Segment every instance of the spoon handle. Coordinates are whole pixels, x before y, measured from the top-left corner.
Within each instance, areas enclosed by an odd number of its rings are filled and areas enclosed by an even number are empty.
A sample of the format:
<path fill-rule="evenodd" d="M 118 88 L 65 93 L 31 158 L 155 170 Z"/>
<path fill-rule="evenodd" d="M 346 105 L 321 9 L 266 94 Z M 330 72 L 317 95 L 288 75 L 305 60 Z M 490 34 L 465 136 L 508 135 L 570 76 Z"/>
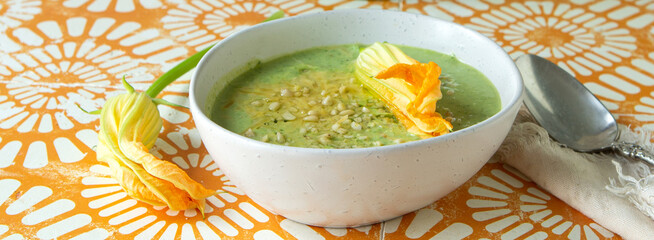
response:
<path fill-rule="evenodd" d="M 642 161 L 647 162 L 650 166 L 654 166 L 654 155 L 645 149 L 641 146 L 634 143 L 622 142 L 616 142 L 611 145 L 612 150 L 623 156 L 628 157 L 635 158 Z"/>

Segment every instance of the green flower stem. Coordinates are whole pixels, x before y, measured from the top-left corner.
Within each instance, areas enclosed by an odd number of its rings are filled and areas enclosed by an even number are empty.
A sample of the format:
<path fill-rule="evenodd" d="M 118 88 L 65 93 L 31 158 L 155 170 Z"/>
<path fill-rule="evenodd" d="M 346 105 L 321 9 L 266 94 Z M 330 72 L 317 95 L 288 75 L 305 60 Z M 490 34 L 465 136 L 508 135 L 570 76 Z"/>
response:
<path fill-rule="evenodd" d="M 153 83 L 145 92 L 149 96 L 152 98 L 156 98 L 156 97 L 164 88 L 177 79 L 195 67 L 210 48 L 216 44 L 212 44 L 212 45 L 194 54 L 190 57 L 186 59 L 162 75 L 156 80 Z M 279 10 L 261 22 L 266 22 L 284 17 L 284 12 L 281 10 Z"/>
<path fill-rule="evenodd" d="M 156 98 L 157 95 L 167 86 L 181 76 L 189 71 L 194 68 L 209 49 L 215 45 L 214 43 L 208 47 L 194 54 L 190 57 L 186 59 L 159 77 L 145 92 L 149 96 L 152 98 Z"/>

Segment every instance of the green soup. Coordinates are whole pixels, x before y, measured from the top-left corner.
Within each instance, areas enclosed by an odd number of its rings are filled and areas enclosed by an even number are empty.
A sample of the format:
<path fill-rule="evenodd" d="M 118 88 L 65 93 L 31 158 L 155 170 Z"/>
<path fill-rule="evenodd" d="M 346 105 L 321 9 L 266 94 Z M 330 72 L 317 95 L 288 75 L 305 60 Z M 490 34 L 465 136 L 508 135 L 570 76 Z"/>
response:
<path fill-rule="evenodd" d="M 421 139 L 407 131 L 404 127 L 385 106 L 383 102 L 366 90 L 354 77 L 354 63 L 359 53 L 360 45 L 353 44 L 315 48 L 302 51 L 261 63 L 232 80 L 217 96 L 212 111 L 211 117 L 216 123 L 229 130 L 257 140 L 278 144 L 301 147 L 326 148 L 358 148 L 394 144 Z M 443 72 L 441 76 L 443 98 L 437 102 L 437 111 L 452 123 L 455 131 L 475 124 L 486 119 L 499 111 L 501 107 L 498 92 L 486 77 L 475 69 L 461 62 L 453 56 L 419 48 L 399 46 L 405 53 L 421 62 L 433 61 L 439 65 Z"/>

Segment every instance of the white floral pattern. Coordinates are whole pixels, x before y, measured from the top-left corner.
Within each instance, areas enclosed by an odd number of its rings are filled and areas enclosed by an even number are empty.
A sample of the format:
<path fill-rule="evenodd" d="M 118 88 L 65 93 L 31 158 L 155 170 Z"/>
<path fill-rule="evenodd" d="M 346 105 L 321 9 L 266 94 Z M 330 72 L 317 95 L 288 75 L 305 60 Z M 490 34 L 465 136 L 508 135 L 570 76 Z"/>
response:
<path fill-rule="evenodd" d="M 133 12 L 139 7 L 147 9 L 154 9 L 162 7 L 163 5 L 161 0 L 65 0 L 62 5 L 69 8 L 79 8 L 83 7 L 90 12 L 105 12 L 109 10 L 113 10 L 120 13 Z"/>
<path fill-rule="evenodd" d="M 556 59 L 558 65 L 568 70 L 572 73 L 587 76 L 604 68 L 620 62 L 625 58 L 630 57 L 632 51 L 636 49 L 635 39 L 631 35 L 631 30 L 621 27 L 613 21 L 597 16 L 593 13 L 581 8 L 574 7 L 567 3 L 541 2 L 529 2 L 525 3 L 514 3 L 478 17 L 473 17 L 466 26 L 473 28 L 498 42 L 510 54 L 515 57 L 525 53 L 537 54 L 543 57 Z"/>
<path fill-rule="evenodd" d="M 77 205 L 71 200 L 63 198 L 58 198 L 51 188 L 44 186 L 24 186 L 19 180 L 10 178 L 0 178 L 0 205 L 9 218 L 14 218 L 19 221 L 14 222 L 8 221 L 9 226 L 0 224 L 0 237 L 7 237 L 3 239 L 21 239 L 24 237 L 30 238 L 35 237 L 42 239 L 70 238 L 83 239 L 91 237 L 95 239 L 104 239 L 109 236 L 109 232 L 102 228 L 96 228 L 91 223 L 91 216 L 81 213 L 76 213 L 73 211 Z M 11 227 L 19 222 L 30 227 L 29 231 L 12 229 Z"/>
<path fill-rule="evenodd" d="M 549 237 L 557 238 L 562 237 L 569 239 L 599 239 L 600 236 L 604 238 L 613 238 L 614 234 L 595 223 L 581 225 L 567 214 L 560 213 L 552 196 L 536 187 L 527 186 L 521 176 L 514 177 L 511 168 L 505 168 L 506 171 L 495 169 L 491 170 L 489 175 L 483 175 L 474 179 L 475 184 L 468 189 L 468 193 L 473 197 L 466 201 L 466 206 L 478 210 L 471 215 L 475 221 L 485 224 L 485 230 L 492 234 L 498 234 L 503 239 L 529 238 L 536 239 L 545 239 Z M 550 231 L 534 230 L 537 224 Z M 517 212 L 510 210 L 519 208 L 522 212 Z M 520 199 L 517 203 L 508 199 Z"/>
<path fill-rule="evenodd" d="M 415 239 L 428 237 L 430 239 L 464 239 L 474 232 L 473 228 L 468 224 L 459 222 L 449 223 L 443 223 L 444 215 L 440 212 L 432 207 L 426 207 L 414 212 L 415 216 L 410 220 L 405 216 L 400 217 L 384 222 L 383 232 L 385 236 L 398 236 L 396 234 L 400 234 L 401 238 L 406 238 Z M 398 227 L 403 224 L 408 224 L 407 228 L 403 232 L 399 232 Z M 443 228 L 435 231 L 434 228 Z"/>
<path fill-rule="evenodd" d="M 246 2 L 224 1 L 210 1 L 201 0 L 188 3 L 181 3 L 175 8 L 168 10 L 168 14 L 162 18 L 163 28 L 169 31 L 171 35 L 181 42 L 193 47 L 198 51 L 233 33 L 246 27 L 257 23 L 269 16 L 278 10 L 278 7 L 268 2 Z"/>
<path fill-rule="evenodd" d="M 163 28 L 169 31 L 173 37 L 198 51 L 203 49 L 233 33 L 260 22 L 273 13 L 283 8 L 286 13 L 293 15 L 321 11 L 328 7 L 336 9 L 349 8 L 384 8 L 381 5 L 364 1 L 353 1 L 331 0 L 314 1 L 298 0 L 252 1 L 219 0 L 215 1 L 204 0 L 179 3 L 175 8 L 168 10 L 167 15 L 162 18 Z M 398 0 L 390 1 L 392 5 L 397 6 Z"/>
<path fill-rule="evenodd" d="M 9 28 L 14 28 L 20 26 L 24 21 L 28 21 L 34 18 L 34 16 L 41 13 L 42 9 L 41 10 L 42 0 L 8 0 L 0 2 L 0 32 L 6 31 Z"/>
<path fill-rule="evenodd" d="M 85 113 L 82 109 L 95 110 L 102 106 L 105 98 L 115 95 L 123 91 L 119 81 L 123 76 L 137 88 L 142 88 L 154 79 L 154 75 L 150 73 L 144 64 L 157 63 L 165 66 L 186 54 L 188 50 L 170 45 L 153 49 L 149 48 L 148 41 L 156 42 L 156 31 L 149 29 L 141 29 L 140 24 L 133 22 L 118 23 L 115 19 L 109 18 L 90 19 L 79 17 L 73 17 L 61 22 L 51 21 L 43 21 L 36 24 L 38 29 L 18 28 L 11 32 L 16 41 L 33 46 L 29 51 L 18 53 L 0 53 L 3 64 L 0 68 L 0 76 L 10 81 L 0 84 L 0 128 L 20 134 L 35 131 L 41 133 L 65 133 L 80 125 L 87 126 L 96 122 L 98 116 Z M 83 159 L 92 146 L 85 147 L 78 139 L 67 136 L 31 141 L 21 140 L 18 135 L 4 137 L 6 144 L 0 143 L 0 152 L 9 153 L 9 157 L 0 160 L 0 168 L 10 166 L 22 160 L 22 166 L 31 169 L 44 167 L 54 159 L 67 163 L 77 162 Z M 133 49 L 133 53 L 115 49 L 108 44 L 116 41 L 122 46 Z M 81 43 L 73 41 L 61 41 L 65 36 L 78 37 L 83 36 L 89 38 Z M 17 159 L 19 150 L 26 152 L 22 159 Z"/>

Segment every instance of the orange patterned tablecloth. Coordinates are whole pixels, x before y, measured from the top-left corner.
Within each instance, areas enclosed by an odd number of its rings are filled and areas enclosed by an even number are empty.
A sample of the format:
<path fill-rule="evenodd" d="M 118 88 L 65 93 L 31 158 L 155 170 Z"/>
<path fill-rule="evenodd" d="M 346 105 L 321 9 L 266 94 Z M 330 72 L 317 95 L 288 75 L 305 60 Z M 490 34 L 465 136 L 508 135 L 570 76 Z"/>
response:
<path fill-rule="evenodd" d="M 0 5 L 0 239 L 36 238 L 83 239 L 347 239 L 614 239 L 620 238 L 540 188 L 514 169 L 492 161 L 464 185 L 444 198 L 420 210 L 380 224 L 350 229 L 327 229 L 302 225 L 265 211 L 232 185 L 209 156 L 203 147 L 188 111 L 159 105 L 165 124 L 154 151 L 156 155 L 175 162 L 208 187 L 226 191 L 208 198 L 208 214 L 204 221 L 195 210 L 179 212 L 150 206 L 131 199 L 107 174 L 108 168 L 96 161 L 94 149 L 97 139 L 98 117 L 81 112 L 76 103 L 87 109 L 99 108 L 106 98 L 124 92 L 119 79 L 124 75 L 138 89 L 143 90 L 158 76 L 188 56 L 236 31 L 257 23 L 279 9 L 291 15 L 345 8 L 380 8 L 424 14 L 463 24 L 495 40 L 514 58 L 528 52 L 546 57 L 574 74 L 605 103 L 620 123 L 654 129 L 654 1 L 592 1 L 588 0 L 531 2 L 493 0 L 447 1 L 410 0 L 398 1 L 292 0 L 257 1 L 211 0 L 4 0 Z M 172 102 L 187 105 L 189 74 L 168 87 L 160 96 Z"/>

